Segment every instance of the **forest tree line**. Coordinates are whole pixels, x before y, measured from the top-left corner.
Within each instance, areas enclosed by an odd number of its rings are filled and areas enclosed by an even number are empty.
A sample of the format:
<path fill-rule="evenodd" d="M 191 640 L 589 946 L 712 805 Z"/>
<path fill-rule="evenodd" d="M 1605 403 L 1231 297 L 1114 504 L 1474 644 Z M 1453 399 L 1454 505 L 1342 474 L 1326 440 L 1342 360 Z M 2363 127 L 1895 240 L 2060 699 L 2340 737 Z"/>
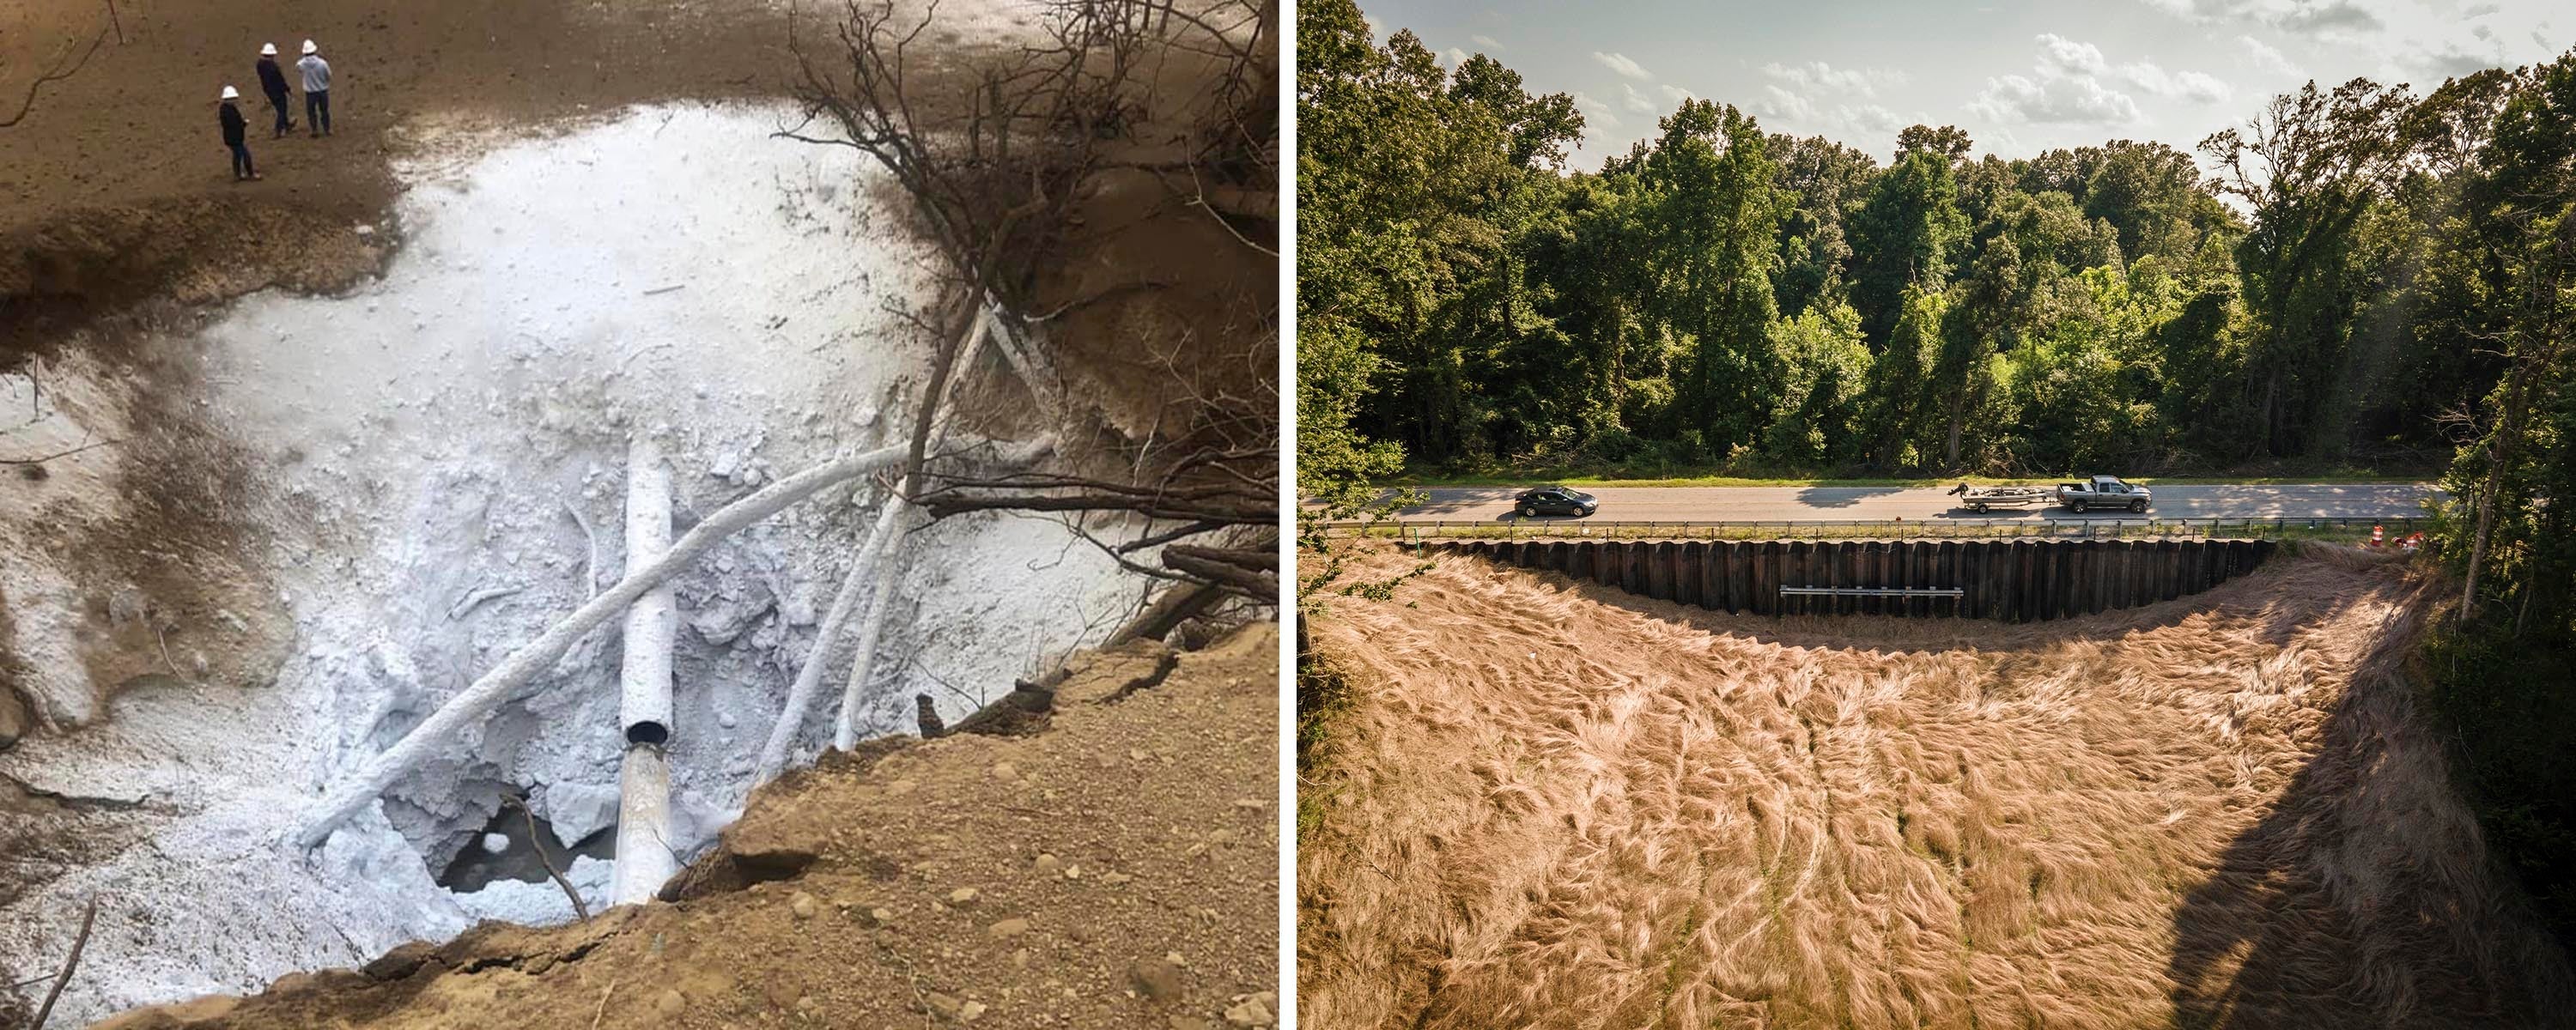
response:
<path fill-rule="evenodd" d="M 2012 160 L 1982 155 L 1957 127 L 1904 129 L 1891 162 L 1831 139 L 1770 134 L 1735 106 L 1694 98 L 1660 121 L 1660 134 L 1586 172 L 1564 167 L 1585 123 L 1567 94 L 1531 95 L 1514 71 L 1481 54 L 1450 70 L 1409 31 L 1375 45 L 1355 5 L 1339 0 L 1300 13 L 1300 333 L 1302 354 L 1326 356 L 1301 383 L 1352 434 L 1397 446 L 1415 466 L 1691 464 L 1833 473 L 2133 474 L 2249 468 L 2438 467 L 2456 442 L 2444 421 L 2487 395 L 2501 375 L 2479 291 L 2486 242 L 2470 203 L 2476 153 L 2521 79 L 2501 69 L 2454 81 L 2425 96 L 2363 80 L 2279 96 L 2248 124 L 2199 144 L 2218 174 L 2205 178 L 2193 155 L 2158 142 L 2115 141 Z"/>
<path fill-rule="evenodd" d="M 1958 128 L 1908 127 L 1891 162 L 1828 139 L 1769 134 L 1733 105 L 1692 99 L 1660 122 L 1661 133 L 1588 173 L 1564 167 L 1584 121 L 1566 94 L 1531 95 L 1511 69 L 1480 55 L 1448 70 L 1409 32 L 1377 45 L 1351 0 L 1314 0 L 1299 9 L 1298 481 L 1302 492 L 1348 514 L 1402 468 L 1682 465 L 1827 474 L 1869 471 L 2039 475 L 2372 467 L 2435 471 L 2442 481 L 2433 546 L 2454 592 L 2424 663 L 2429 715 L 2455 741 L 2455 769 L 2495 854 L 2514 869 L 2565 940 L 2576 936 L 2576 561 L 2576 77 L 2576 50 L 2543 65 L 2457 77 L 2423 93 L 2364 80 L 2277 95 L 2240 128 L 2213 134 L 2189 154 L 2157 142 L 2116 141 L 2011 160 L 1979 155 Z"/>

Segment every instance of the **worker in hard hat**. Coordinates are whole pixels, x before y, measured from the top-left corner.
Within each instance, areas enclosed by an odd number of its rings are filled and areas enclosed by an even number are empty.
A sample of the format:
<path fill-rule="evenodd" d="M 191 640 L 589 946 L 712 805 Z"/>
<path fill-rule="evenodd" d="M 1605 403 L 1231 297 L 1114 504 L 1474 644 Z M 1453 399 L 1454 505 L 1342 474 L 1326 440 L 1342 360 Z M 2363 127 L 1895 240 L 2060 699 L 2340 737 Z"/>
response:
<path fill-rule="evenodd" d="M 261 178 L 256 172 L 245 139 L 246 120 L 238 108 L 239 93 L 235 87 L 226 84 L 220 92 L 219 121 L 222 137 L 232 156 L 232 166 L 236 181 L 255 180 Z"/>
<path fill-rule="evenodd" d="M 301 75 L 310 134 L 315 137 L 330 135 L 329 89 L 331 78 L 330 66 L 320 53 L 317 43 L 307 38 L 302 45 L 302 56 L 297 64 Z"/>
<path fill-rule="evenodd" d="M 290 88 L 277 61 L 278 50 L 274 43 L 265 43 L 261 49 L 256 69 L 264 93 L 274 112 L 275 118 L 273 139 L 280 138 L 295 127 L 289 113 Z"/>

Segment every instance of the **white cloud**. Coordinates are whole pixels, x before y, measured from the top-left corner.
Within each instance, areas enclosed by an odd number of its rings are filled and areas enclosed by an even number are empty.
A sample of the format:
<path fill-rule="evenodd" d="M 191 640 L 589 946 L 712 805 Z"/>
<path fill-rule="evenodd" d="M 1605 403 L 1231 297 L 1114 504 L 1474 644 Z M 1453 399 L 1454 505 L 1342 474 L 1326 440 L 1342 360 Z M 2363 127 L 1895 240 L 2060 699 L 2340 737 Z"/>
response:
<path fill-rule="evenodd" d="M 2053 34 L 2044 33 L 2037 38 L 2042 46 L 2040 67 L 2044 72 L 2053 71 L 2063 74 L 2098 74 L 2106 70 L 2106 63 L 2100 50 L 2092 44 L 2070 40 Z"/>
<path fill-rule="evenodd" d="M 1817 132 L 1846 137 L 1887 137 L 1911 122 L 1884 106 L 1869 101 L 1909 80 L 1904 71 L 1866 67 L 1837 67 L 1819 60 L 1794 64 L 1768 63 L 1762 73 L 1778 82 L 1766 84 L 1750 106 L 1756 115 L 1769 120 L 1772 129 L 1805 133 Z"/>
<path fill-rule="evenodd" d="M 1846 123 L 1875 137 L 1892 141 L 1896 134 L 1909 125 L 1924 121 L 1919 118 L 1909 119 L 1885 107 L 1874 104 L 1866 104 L 1838 109 L 1838 116 Z"/>
<path fill-rule="evenodd" d="M 2488 68 L 2513 66 L 2502 47 L 2490 36 L 2476 36 L 2475 41 L 2455 39 L 2435 43 L 2423 42 L 2399 60 L 2408 68 L 2441 78 L 2463 77 Z"/>
<path fill-rule="evenodd" d="M 1614 52 L 1608 53 L 1596 51 L 1591 54 L 1595 60 L 1619 75 L 1640 80 L 1652 79 L 1653 75 L 1636 62 L 1622 54 Z"/>
<path fill-rule="evenodd" d="M 2375 78 L 2413 82 L 2420 92 L 2445 79 L 2491 68 L 2513 68 L 2558 57 L 2566 44 L 2550 45 L 2550 38 L 2566 35 L 2551 26 L 2567 8 L 2565 3 L 2524 3 L 2453 0 L 2464 5 L 2455 15 L 2446 5 L 2403 6 L 2390 10 L 2391 28 L 2375 48 L 2382 66 L 2372 71 Z"/>
<path fill-rule="evenodd" d="M 1453 68 L 1461 66 L 1467 61 L 1469 55 L 1458 48 L 1452 47 L 1445 51 L 1444 55 L 1448 62 Z"/>
<path fill-rule="evenodd" d="M 1762 96 L 1756 99 L 1752 105 L 1757 116 L 1812 124 L 1816 113 L 1815 105 L 1802 95 L 1790 92 L 1776 85 L 1766 85 Z"/>
<path fill-rule="evenodd" d="M 1844 140 L 1869 139 L 1891 141 L 1903 127 L 1929 120 L 1919 114 L 1909 117 L 1876 103 L 1824 103 L 1768 83 L 1747 107 L 1759 118 L 1765 120 L 1765 129 L 1800 134 L 1820 133 Z"/>
<path fill-rule="evenodd" d="M 1670 84 L 1663 84 L 1658 87 L 1659 92 L 1669 101 L 1677 106 L 1683 102 L 1694 99 L 1694 94 L 1687 90 Z"/>
<path fill-rule="evenodd" d="M 1592 129 L 1607 129 L 1616 127 L 1621 123 L 1609 105 L 1578 90 L 1572 94 L 1572 98 L 1578 108 L 1586 113 L 1587 135 L 1593 135 Z"/>
<path fill-rule="evenodd" d="M 1988 79 L 1988 87 L 1967 105 L 1970 110 L 1996 121 L 2114 126 L 2133 123 L 2141 116 L 2132 98 L 2103 86 L 2090 76 L 2033 78 L 2013 73 Z"/>
<path fill-rule="evenodd" d="M 2105 127 L 2125 125 L 2141 121 L 2141 110 L 2124 87 L 2154 96 L 2200 104 L 2214 104 L 2228 99 L 2234 91 L 2226 82 L 2200 71 L 2171 71 L 2151 61 L 2142 60 L 2113 65 L 2096 45 L 2052 34 L 2038 35 L 2039 54 L 2031 73 L 1989 77 L 1986 89 L 1968 104 L 1971 111 L 1998 122 L 2067 124 Z"/>
<path fill-rule="evenodd" d="M 2250 56 L 2253 67 L 2268 73 L 2294 78 L 2305 78 L 2307 73 L 2280 51 L 2249 35 L 2241 35 L 2236 39 Z"/>
<path fill-rule="evenodd" d="M 2051 34 L 2038 36 L 2041 52 L 2032 73 L 1990 77 L 1984 90 L 1967 105 L 1971 111 L 1997 122 L 2071 124 L 2105 127 L 2129 124 L 2140 120 L 2140 112 L 2133 98 L 2103 83 L 2112 72 L 2098 47 Z"/>
<path fill-rule="evenodd" d="M 1869 68 L 1836 68 L 1821 60 L 1794 65 L 1768 64 L 1762 69 L 1766 75 L 1783 80 L 1804 89 L 1836 90 L 1855 93 L 1863 97 L 1876 97 L 1878 89 L 1902 84 L 1908 77 L 1900 70 Z"/>
<path fill-rule="evenodd" d="M 2238 23 L 2263 24 L 2294 33 L 2355 33 L 2379 30 L 2386 26 L 2381 17 L 2354 0 L 2143 0 L 2145 4 L 2197 24 Z"/>
<path fill-rule="evenodd" d="M 2122 65 L 2118 70 L 2118 77 L 2140 89 L 2157 96 L 2205 104 L 2221 103 L 2232 95 L 2232 88 L 2222 81 L 2210 75 L 2195 71 L 2169 72 L 2151 62 L 2142 61 Z"/>
<path fill-rule="evenodd" d="M 1656 109 L 1654 103 L 1636 89 L 1633 84 L 1621 83 L 1624 93 L 1623 104 L 1629 111 L 1642 114 L 1653 114 Z"/>
<path fill-rule="evenodd" d="M 1481 34 L 1471 34 L 1470 41 L 1491 51 L 1499 52 L 1507 49 L 1501 43 L 1489 36 Z"/>

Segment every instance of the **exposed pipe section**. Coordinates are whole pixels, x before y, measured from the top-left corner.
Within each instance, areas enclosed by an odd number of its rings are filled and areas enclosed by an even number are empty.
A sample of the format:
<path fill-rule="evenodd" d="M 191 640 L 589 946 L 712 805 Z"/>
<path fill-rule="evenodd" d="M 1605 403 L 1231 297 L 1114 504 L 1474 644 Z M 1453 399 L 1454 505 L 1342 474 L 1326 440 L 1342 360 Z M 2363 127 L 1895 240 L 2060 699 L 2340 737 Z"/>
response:
<path fill-rule="evenodd" d="M 314 804 L 293 840 L 307 848 L 322 846 L 333 830 L 434 754 L 452 746 L 466 726 L 476 723 L 559 658 L 586 633 L 631 604 L 726 537 L 829 486 L 902 462 L 908 448 L 894 446 L 842 457 L 774 483 L 711 514 L 682 536 L 662 559 L 628 571 L 622 580 L 510 655 L 404 737 Z"/>
<path fill-rule="evenodd" d="M 623 639 L 620 720 L 627 745 L 622 759 L 620 809 L 610 904 L 646 903 L 677 870 L 677 859 L 669 844 L 669 771 L 664 746 L 670 735 L 676 614 L 673 587 L 667 580 L 641 595 L 625 615 Z M 626 559 L 631 570 L 647 567 L 668 555 L 672 539 L 672 486 L 669 468 L 652 442 L 640 433 L 630 442 L 626 520 Z"/>

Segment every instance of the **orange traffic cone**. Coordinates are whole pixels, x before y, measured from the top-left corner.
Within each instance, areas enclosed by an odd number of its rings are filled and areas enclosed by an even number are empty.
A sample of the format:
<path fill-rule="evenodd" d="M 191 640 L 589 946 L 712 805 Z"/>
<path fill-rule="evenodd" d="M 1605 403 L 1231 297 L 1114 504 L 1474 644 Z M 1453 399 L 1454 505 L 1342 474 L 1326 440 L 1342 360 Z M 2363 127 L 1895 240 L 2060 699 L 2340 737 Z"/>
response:
<path fill-rule="evenodd" d="M 2382 547 L 2384 542 L 2384 526 L 2374 524 L 2368 546 L 2375 549 Z"/>

